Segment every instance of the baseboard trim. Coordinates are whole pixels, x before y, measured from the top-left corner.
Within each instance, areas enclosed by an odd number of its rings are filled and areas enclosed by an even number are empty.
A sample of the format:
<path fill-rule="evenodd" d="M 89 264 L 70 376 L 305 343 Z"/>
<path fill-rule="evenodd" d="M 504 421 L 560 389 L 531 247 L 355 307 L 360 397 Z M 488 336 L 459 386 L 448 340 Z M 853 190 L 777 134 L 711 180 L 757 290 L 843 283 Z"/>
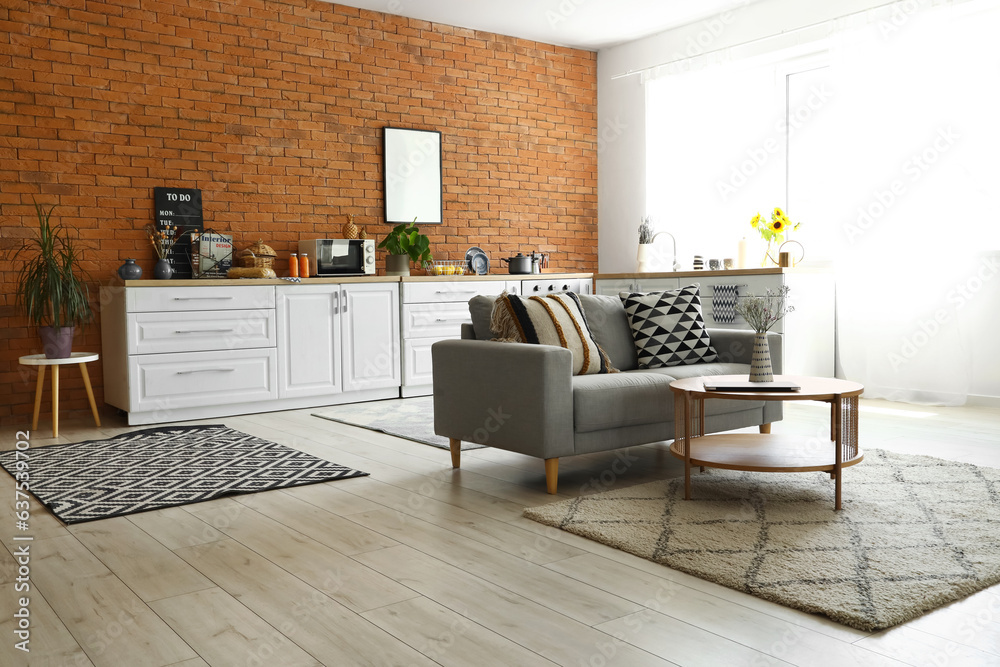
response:
<path fill-rule="evenodd" d="M 1000 408 L 1000 396 L 978 395 L 971 394 L 967 396 L 966 404 L 967 406 Z"/>

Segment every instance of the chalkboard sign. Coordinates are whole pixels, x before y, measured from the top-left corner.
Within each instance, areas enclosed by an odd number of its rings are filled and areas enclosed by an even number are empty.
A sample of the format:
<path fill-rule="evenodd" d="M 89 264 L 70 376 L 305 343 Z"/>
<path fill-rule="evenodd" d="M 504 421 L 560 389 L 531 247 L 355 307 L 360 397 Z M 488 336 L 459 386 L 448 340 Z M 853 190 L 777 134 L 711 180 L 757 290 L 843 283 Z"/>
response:
<path fill-rule="evenodd" d="M 191 238 L 189 232 L 203 232 L 202 196 L 200 189 L 182 188 L 154 187 L 154 219 L 159 230 L 176 227 L 175 234 L 182 236 L 175 244 L 167 257 L 174 271 L 173 278 L 192 278 L 192 267 L 190 261 Z"/>

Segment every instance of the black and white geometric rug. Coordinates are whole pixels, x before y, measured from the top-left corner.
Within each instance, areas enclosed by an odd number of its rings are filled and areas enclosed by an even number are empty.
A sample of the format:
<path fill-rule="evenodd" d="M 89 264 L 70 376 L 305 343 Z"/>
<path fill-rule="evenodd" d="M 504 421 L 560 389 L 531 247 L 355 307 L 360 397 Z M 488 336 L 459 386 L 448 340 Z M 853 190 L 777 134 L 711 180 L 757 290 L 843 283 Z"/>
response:
<path fill-rule="evenodd" d="M 204 501 L 227 495 L 241 494 L 368 475 L 316 457 L 221 425 L 200 425 L 144 429 L 101 440 L 45 446 L 29 449 L 30 492 L 65 523 L 72 524 Z M 0 465 L 13 476 L 16 472 L 15 451 L 0 452 Z"/>

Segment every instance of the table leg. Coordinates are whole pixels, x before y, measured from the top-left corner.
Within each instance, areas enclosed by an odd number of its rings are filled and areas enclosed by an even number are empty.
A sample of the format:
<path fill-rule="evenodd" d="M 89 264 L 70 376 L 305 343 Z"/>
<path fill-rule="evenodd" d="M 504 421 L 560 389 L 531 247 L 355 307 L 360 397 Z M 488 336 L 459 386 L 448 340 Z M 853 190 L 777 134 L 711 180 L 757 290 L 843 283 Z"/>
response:
<path fill-rule="evenodd" d="M 683 395 L 684 397 L 684 416 L 685 430 L 684 434 L 685 470 L 685 500 L 690 500 L 691 474 L 691 423 L 692 417 L 690 392 L 685 391 Z"/>
<path fill-rule="evenodd" d="M 842 466 L 843 460 L 842 437 L 842 396 L 838 394 L 833 398 L 834 414 L 833 428 L 835 435 L 834 442 L 836 450 L 835 453 L 835 510 L 840 510 L 842 505 Z"/>
<path fill-rule="evenodd" d="M 78 364 L 79 365 L 88 398 L 96 426 L 100 427 L 101 425 L 97 408 L 88 372 L 85 363 Z"/>
<path fill-rule="evenodd" d="M 31 430 L 37 430 L 44 382 L 45 372 L 45 366 L 39 366 L 36 387 L 34 407 Z"/>
<path fill-rule="evenodd" d="M 53 437 L 58 437 L 58 405 L 59 383 L 59 365 L 52 365 L 51 369 L 52 415 Z"/>
<path fill-rule="evenodd" d="M 698 399 L 699 409 L 699 425 L 698 436 L 705 436 L 705 401 L 703 397 Z"/>

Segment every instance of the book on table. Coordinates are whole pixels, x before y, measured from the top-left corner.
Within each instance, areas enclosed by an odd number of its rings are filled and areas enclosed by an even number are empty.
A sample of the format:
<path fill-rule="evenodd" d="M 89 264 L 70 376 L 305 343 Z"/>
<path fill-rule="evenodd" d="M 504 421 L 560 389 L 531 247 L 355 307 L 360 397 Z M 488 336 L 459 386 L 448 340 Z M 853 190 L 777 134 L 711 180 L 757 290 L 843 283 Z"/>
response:
<path fill-rule="evenodd" d="M 731 392 L 793 392 L 800 391 L 801 387 L 796 383 L 789 381 L 780 381 L 760 382 L 721 380 L 717 381 L 709 379 L 704 379 L 704 388 L 708 391 Z"/>

